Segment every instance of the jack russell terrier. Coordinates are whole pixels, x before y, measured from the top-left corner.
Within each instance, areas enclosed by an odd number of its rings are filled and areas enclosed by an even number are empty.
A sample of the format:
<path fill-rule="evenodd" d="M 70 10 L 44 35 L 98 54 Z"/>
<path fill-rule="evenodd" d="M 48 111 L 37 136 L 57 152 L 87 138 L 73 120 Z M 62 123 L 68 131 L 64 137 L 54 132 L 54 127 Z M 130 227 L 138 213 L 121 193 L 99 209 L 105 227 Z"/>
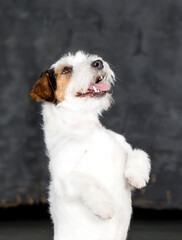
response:
<path fill-rule="evenodd" d="M 123 136 L 105 128 L 98 119 L 104 110 L 108 110 L 112 102 L 112 95 L 109 91 L 115 80 L 115 76 L 108 64 L 100 57 L 80 51 L 73 55 L 69 53 L 60 59 L 41 75 L 31 91 L 30 96 L 37 101 L 43 101 L 42 109 L 43 121 L 43 127 L 48 156 L 50 160 L 49 167 L 51 178 L 49 189 L 49 196 L 50 212 L 53 220 L 54 228 L 54 240 L 126 240 L 128 230 L 132 211 L 131 200 L 131 192 L 133 188 L 144 188 L 149 180 L 150 166 L 150 160 L 148 155 L 143 151 L 139 149 L 134 149 L 128 144 Z"/>

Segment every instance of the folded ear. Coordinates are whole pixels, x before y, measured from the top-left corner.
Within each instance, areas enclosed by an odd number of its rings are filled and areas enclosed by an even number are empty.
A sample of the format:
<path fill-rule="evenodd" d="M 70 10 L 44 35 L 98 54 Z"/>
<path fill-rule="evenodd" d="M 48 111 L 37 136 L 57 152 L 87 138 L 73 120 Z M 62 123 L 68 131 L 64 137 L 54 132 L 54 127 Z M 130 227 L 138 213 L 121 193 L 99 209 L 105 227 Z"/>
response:
<path fill-rule="evenodd" d="M 56 75 L 55 74 L 54 69 L 49 69 L 41 74 L 40 79 L 37 81 L 32 90 L 30 93 L 30 97 L 33 99 L 37 101 L 41 101 L 56 102 L 55 93 L 54 93 L 57 87 L 56 79 Z"/>

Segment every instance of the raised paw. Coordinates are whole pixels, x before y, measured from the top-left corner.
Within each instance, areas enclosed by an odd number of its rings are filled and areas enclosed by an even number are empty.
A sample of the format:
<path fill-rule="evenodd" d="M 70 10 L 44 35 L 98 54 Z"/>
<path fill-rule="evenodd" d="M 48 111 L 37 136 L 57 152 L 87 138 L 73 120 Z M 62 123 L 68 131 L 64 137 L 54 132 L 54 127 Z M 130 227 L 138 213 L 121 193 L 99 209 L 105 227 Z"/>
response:
<path fill-rule="evenodd" d="M 146 186 L 147 183 L 145 179 L 138 175 L 138 177 L 136 173 L 129 169 L 125 171 L 125 176 L 127 179 L 129 184 L 134 187 L 138 189 L 140 189 Z"/>
<path fill-rule="evenodd" d="M 143 151 L 139 149 L 135 149 L 129 157 L 127 163 L 125 172 L 125 176 L 128 181 L 129 184 L 136 188 L 140 189 L 146 186 L 147 182 L 149 181 L 150 165 L 150 160 L 147 154 Z"/>

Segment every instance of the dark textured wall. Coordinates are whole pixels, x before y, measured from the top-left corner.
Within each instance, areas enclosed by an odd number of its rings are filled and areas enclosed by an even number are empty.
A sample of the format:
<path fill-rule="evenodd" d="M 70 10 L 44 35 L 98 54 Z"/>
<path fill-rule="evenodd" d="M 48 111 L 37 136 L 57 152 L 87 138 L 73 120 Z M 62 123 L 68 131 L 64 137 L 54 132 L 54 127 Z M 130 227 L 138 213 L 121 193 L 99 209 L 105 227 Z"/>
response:
<path fill-rule="evenodd" d="M 108 61 L 117 75 L 118 81 L 114 89 L 115 105 L 109 112 L 104 114 L 103 123 L 110 128 L 125 135 L 128 141 L 135 147 L 141 147 L 149 153 L 152 159 L 152 168 L 151 181 L 146 190 L 137 191 L 134 196 L 134 205 L 139 207 L 156 208 L 182 208 L 182 194 L 181 190 L 182 176 L 182 66 L 182 0 L 118 0 L 114 1 L 100 0 L 45 1 L 37 0 L 7 0 L 0 3 L 0 127 L 0 206 L 17 205 L 21 204 L 45 202 L 48 182 L 47 160 L 44 153 L 44 147 L 42 133 L 40 127 L 41 120 L 40 115 L 40 105 L 29 99 L 29 91 L 41 72 L 46 69 L 62 54 L 68 51 L 74 51 L 81 49 L 100 55 Z"/>

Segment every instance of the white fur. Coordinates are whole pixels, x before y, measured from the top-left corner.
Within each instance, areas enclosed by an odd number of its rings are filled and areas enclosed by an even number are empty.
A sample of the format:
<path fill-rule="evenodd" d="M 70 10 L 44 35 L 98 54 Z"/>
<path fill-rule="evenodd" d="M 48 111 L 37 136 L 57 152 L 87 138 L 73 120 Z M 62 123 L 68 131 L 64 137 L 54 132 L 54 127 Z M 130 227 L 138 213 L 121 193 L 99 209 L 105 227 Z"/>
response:
<path fill-rule="evenodd" d="M 150 161 L 147 154 L 140 150 L 132 150 L 131 146 L 125 141 L 124 137 L 109 130 L 102 126 L 98 118 L 102 111 L 108 109 L 113 99 L 109 93 L 100 98 L 82 97 L 84 98 L 75 97 L 76 92 L 80 90 L 86 91 L 93 80 L 99 73 L 91 67 L 91 62 L 101 58 L 94 55 L 87 55 L 83 52 L 79 52 L 75 55 L 68 54 L 51 66 L 56 69 L 61 64 L 68 64 L 73 66 L 73 72 L 70 84 L 67 89 L 64 102 L 56 105 L 44 102 L 42 111 L 44 123 L 43 127 L 45 135 L 45 140 L 50 160 L 49 166 L 51 177 L 50 190 L 49 194 L 50 210 L 54 225 L 54 240 L 125 240 L 126 238 L 132 212 L 131 203 L 131 185 L 140 188 L 145 186 L 149 179 Z M 103 71 L 106 75 L 105 80 L 108 84 L 113 84 L 114 74 L 105 61 Z"/>

